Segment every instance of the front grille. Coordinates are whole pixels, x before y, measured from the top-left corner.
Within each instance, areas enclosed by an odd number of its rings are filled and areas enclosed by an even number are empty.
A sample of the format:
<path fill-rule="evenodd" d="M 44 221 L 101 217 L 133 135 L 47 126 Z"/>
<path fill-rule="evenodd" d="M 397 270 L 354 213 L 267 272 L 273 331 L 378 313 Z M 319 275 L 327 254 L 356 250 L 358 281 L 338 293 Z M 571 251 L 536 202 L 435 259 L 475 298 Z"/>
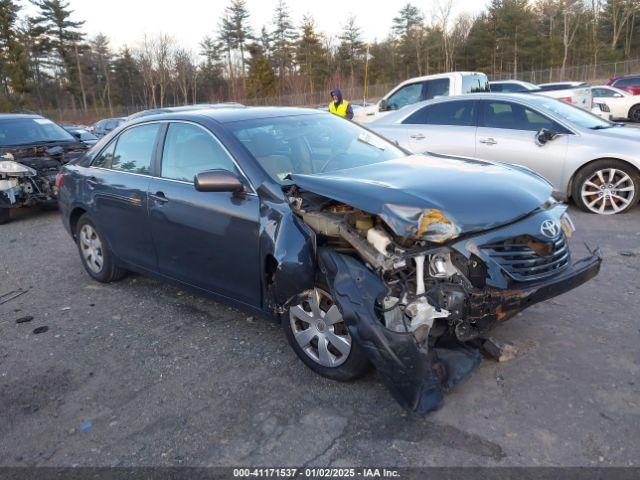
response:
<path fill-rule="evenodd" d="M 519 281 L 534 281 L 555 274 L 567 267 L 570 261 L 570 252 L 565 238 L 562 233 L 557 240 L 544 243 L 532 237 L 520 237 L 499 243 L 481 246 L 483 250 L 507 272 L 510 276 Z"/>

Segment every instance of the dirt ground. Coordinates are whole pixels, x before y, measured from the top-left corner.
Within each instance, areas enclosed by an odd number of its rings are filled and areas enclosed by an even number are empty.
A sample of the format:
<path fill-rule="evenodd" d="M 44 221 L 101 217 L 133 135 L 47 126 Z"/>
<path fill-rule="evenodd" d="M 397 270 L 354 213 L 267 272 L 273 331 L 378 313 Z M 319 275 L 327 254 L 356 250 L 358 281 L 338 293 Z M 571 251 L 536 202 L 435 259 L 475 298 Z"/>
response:
<path fill-rule="evenodd" d="M 639 465 L 640 451 L 640 207 L 626 215 L 604 218 L 571 210 L 578 230 L 573 240 L 575 259 L 585 253 L 583 242 L 602 247 L 605 257 L 602 273 L 591 282 L 560 297 L 535 306 L 494 330 L 495 336 L 519 347 L 519 357 L 503 364 L 485 360 L 474 377 L 447 396 L 442 409 L 424 418 L 405 414 L 374 374 L 352 384 L 335 383 L 312 374 L 291 351 L 279 326 L 144 277 L 133 275 L 118 283 L 103 286 L 91 280 L 83 270 L 75 247 L 55 212 L 24 210 L 12 223 L 0 227 L 0 295 L 21 288 L 29 292 L 0 306 L 0 465 L 87 466 L 212 465 L 453 466 L 549 466 Z M 33 315 L 32 321 L 16 324 L 16 318 Z M 44 334 L 31 333 L 41 325 L 49 328 Z"/>

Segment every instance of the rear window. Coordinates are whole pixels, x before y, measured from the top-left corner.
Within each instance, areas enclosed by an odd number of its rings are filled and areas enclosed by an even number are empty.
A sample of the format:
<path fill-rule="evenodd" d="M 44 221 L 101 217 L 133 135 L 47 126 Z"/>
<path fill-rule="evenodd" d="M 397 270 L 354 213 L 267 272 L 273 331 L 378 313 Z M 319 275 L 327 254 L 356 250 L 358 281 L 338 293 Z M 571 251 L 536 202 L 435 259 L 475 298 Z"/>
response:
<path fill-rule="evenodd" d="M 490 88 L 488 79 L 486 75 L 482 74 L 474 74 L 472 75 L 464 75 L 462 79 L 462 94 L 490 92 Z"/>

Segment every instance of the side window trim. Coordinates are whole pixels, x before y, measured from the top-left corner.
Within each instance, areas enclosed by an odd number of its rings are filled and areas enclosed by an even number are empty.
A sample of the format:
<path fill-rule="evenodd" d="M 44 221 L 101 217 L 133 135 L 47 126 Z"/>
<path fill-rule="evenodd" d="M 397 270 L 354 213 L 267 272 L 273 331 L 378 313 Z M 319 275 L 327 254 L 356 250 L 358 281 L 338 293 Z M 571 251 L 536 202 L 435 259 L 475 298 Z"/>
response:
<path fill-rule="evenodd" d="M 536 109 L 526 105 L 504 100 L 499 100 L 499 102 L 517 106 L 524 109 L 528 109 L 544 118 L 550 122 L 558 126 L 562 131 L 557 133 L 568 134 L 574 134 L 570 130 L 554 119 Z M 508 129 L 497 127 L 490 127 L 486 125 L 485 113 L 491 100 L 480 100 L 479 110 L 477 114 L 478 118 L 477 127 L 490 128 L 500 130 L 527 131 L 529 132 L 533 130 L 512 129 Z"/>
<path fill-rule="evenodd" d="M 159 140 L 164 138 L 164 132 L 166 121 L 153 121 L 149 122 L 139 123 L 128 127 L 119 132 L 117 136 L 101 149 L 99 153 L 95 155 L 88 168 L 93 168 L 112 171 L 132 175 L 150 177 L 154 177 L 155 160 L 159 146 Z M 150 170 L 148 174 L 145 173 L 129 172 L 125 170 L 121 170 L 96 166 L 94 164 L 97 159 L 114 143 L 114 154 L 117 150 L 117 144 L 122 134 L 134 128 L 151 124 L 162 124 L 155 138 L 153 150 L 151 155 Z"/>
<path fill-rule="evenodd" d="M 257 192 L 247 175 L 235 158 L 227 148 L 212 131 L 199 123 L 185 120 L 168 120 L 164 122 L 166 124 L 162 133 L 159 137 L 161 138 L 161 142 L 158 147 L 157 157 L 157 169 L 155 177 L 161 180 L 193 185 L 193 182 L 189 182 L 181 180 L 166 178 L 161 176 L 162 166 L 162 158 L 169 126 L 173 123 L 179 123 L 192 125 L 201 129 L 210 135 L 213 139 L 222 149 L 233 163 L 237 169 L 245 183 L 250 189 L 246 194 L 257 196 Z"/>

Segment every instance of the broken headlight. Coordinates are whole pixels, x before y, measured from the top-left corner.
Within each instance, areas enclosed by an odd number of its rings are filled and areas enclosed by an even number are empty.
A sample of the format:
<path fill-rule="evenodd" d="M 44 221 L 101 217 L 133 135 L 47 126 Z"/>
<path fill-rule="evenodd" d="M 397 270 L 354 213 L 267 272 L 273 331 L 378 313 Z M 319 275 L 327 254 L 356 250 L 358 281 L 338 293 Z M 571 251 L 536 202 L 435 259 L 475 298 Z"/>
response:
<path fill-rule="evenodd" d="M 575 231 L 575 227 L 571 218 L 567 212 L 564 212 L 560 219 L 560 224 L 566 238 L 570 238 Z"/>
<path fill-rule="evenodd" d="M 36 175 L 36 171 L 31 168 L 14 161 L 8 160 L 2 160 L 0 163 L 0 174 L 13 174 L 32 175 Z"/>
<path fill-rule="evenodd" d="M 418 237 L 436 243 L 442 243 L 455 238 L 460 234 L 460 229 L 438 209 L 430 209 L 421 214 L 418 224 Z"/>

